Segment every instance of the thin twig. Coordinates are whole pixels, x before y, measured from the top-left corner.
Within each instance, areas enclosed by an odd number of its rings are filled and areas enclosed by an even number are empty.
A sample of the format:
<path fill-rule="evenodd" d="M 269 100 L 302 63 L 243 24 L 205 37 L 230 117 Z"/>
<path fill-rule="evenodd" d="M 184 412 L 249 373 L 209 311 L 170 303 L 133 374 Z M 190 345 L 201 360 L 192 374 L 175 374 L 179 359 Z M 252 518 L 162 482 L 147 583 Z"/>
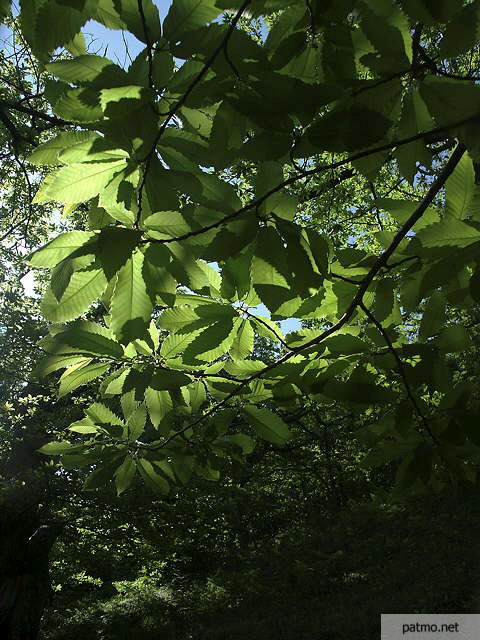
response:
<path fill-rule="evenodd" d="M 55 125 L 62 126 L 76 126 L 75 123 L 64 120 L 51 115 L 29 107 L 25 107 L 25 106 L 18 103 L 9 103 L 0 99 L 0 105 L 6 109 L 10 110 L 14 110 L 25 114 L 45 120 Z"/>
<path fill-rule="evenodd" d="M 438 444 L 438 440 L 432 432 L 430 428 L 427 420 L 420 408 L 416 399 L 411 389 L 405 370 L 403 363 L 388 334 L 384 328 L 371 311 L 367 308 L 363 302 L 359 302 L 359 306 L 365 314 L 382 336 L 386 343 L 390 352 L 396 361 L 398 371 L 402 379 L 407 395 L 411 402 L 417 414 L 420 418 L 423 424 L 425 430 L 436 444 Z"/>
<path fill-rule="evenodd" d="M 254 319 L 257 322 L 265 327 L 269 331 L 275 335 L 277 339 L 289 352 L 291 348 L 285 340 L 271 327 L 263 320 L 254 314 L 251 314 L 247 309 L 242 309 L 242 312 L 250 318 Z"/>
<path fill-rule="evenodd" d="M 363 280 L 356 294 L 344 314 L 335 324 L 323 331 L 319 335 L 300 346 L 291 349 L 291 351 L 243 381 L 221 401 L 212 407 L 204 414 L 188 425 L 170 436 L 163 441 L 156 445 L 149 446 L 149 450 L 157 450 L 165 447 L 175 438 L 184 433 L 212 415 L 240 393 L 240 391 L 252 382 L 286 362 L 296 355 L 320 343 L 343 327 L 350 319 L 363 301 L 363 297 L 375 277 L 388 262 L 390 258 L 400 243 L 430 205 L 453 171 L 462 157 L 466 150 L 464 144 L 458 144 L 447 163 L 421 202 L 394 237 L 388 248 L 380 255 Z"/>
<path fill-rule="evenodd" d="M 224 38 L 220 44 L 205 63 L 202 69 L 189 86 L 182 96 L 166 114 L 158 114 L 166 117 L 153 141 L 150 149 L 143 161 L 144 163 L 144 169 L 141 181 L 138 190 L 138 210 L 136 218 L 136 226 L 138 227 L 141 219 L 142 209 L 142 196 L 151 162 L 157 145 L 170 122 L 177 112 L 185 103 L 190 95 L 203 78 L 208 72 L 219 54 L 225 47 L 236 26 L 251 0 L 246 0 L 237 12 L 230 25 Z"/>
<path fill-rule="evenodd" d="M 153 74 L 152 44 L 150 40 L 150 36 L 148 32 L 148 28 L 146 19 L 143 7 L 143 0 L 138 0 L 138 8 L 140 15 L 146 43 L 148 64 L 148 70 L 149 86 L 152 90 L 154 89 Z"/>
<path fill-rule="evenodd" d="M 251 209 L 256 209 L 273 194 L 307 176 L 312 176 L 350 163 L 354 161 L 385 150 L 404 145 L 422 138 L 429 135 L 434 132 L 441 131 L 448 129 L 450 127 L 440 127 L 435 129 L 402 139 L 393 141 L 371 149 L 359 152 L 349 157 L 331 164 L 304 171 L 287 179 L 271 189 L 258 199 L 253 201 L 234 212 L 211 224 L 175 237 L 162 239 L 157 239 L 151 238 L 142 240 L 140 244 L 151 243 L 164 244 L 186 240 L 219 227 L 241 215 Z M 471 120 L 473 118 L 468 118 L 453 124 L 449 126 L 453 128 Z"/>
<path fill-rule="evenodd" d="M 303 203 L 307 202 L 323 195 L 330 191 L 343 182 L 357 175 L 353 169 L 346 169 L 337 177 L 331 178 L 325 186 L 318 190 L 313 190 L 307 193 L 305 198 L 302 198 L 301 201 Z M 302 169 L 299 170 L 303 171 Z"/>

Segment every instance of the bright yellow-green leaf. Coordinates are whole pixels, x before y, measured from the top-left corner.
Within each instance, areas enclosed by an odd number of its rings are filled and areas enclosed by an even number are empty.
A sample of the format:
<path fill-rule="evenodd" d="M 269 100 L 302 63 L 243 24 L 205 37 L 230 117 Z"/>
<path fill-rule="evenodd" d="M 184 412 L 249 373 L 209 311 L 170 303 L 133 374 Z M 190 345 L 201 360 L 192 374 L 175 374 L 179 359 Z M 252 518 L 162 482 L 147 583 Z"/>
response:
<path fill-rule="evenodd" d="M 66 370 L 60 379 L 59 398 L 79 387 L 99 377 L 109 369 L 110 364 L 98 363 L 91 363 L 76 368 L 74 366 Z M 72 372 L 71 369 L 75 369 Z"/>
<path fill-rule="evenodd" d="M 79 163 L 60 168 L 51 175 L 46 192 L 39 193 L 34 197 L 34 202 L 41 203 L 54 200 L 66 203 L 81 203 L 98 195 L 117 173 L 125 167 L 125 159 L 112 162 L 85 164 Z"/>
<path fill-rule="evenodd" d="M 142 269 L 144 257 L 141 251 L 136 250 L 119 271 L 111 303 L 111 312 L 112 318 L 111 327 L 116 336 L 123 344 L 138 338 L 142 338 L 149 324 L 152 310 L 152 302 L 146 288 L 146 284 L 142 276 Z"/>

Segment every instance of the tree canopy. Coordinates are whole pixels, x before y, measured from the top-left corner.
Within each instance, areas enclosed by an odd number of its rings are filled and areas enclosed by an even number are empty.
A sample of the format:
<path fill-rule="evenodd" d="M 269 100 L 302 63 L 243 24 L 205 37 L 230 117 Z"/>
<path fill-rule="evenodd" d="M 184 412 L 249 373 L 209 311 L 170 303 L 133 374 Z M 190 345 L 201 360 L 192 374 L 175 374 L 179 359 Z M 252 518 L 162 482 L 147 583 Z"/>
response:
<path fill-rule="evenodd" d="M 31 204 L 57 203 L 77 221 L 73 228 L 54 237 L 27 257 L 30 267 L 49 270 L 50 282 L 40 306 L 51 330 L 39 343 L 48 354 L 36 370 L 38 377 L 64 370 L 59 380 L 60 398 L 96 380 L 98 396 L 64 438 L 42 445 L 41 453 L 60 456 L 64 468 L 91 470 L 83 488 L 92 490 L 114 481 L 119 495 L 138 478 L 161 496 L 188 482 L 193 473 L 211 481 L 219 478 L 228 461 L 241 462 L 260 438 L 282 448 L 291 438 L 291 415 L 309 404 L 344 406 L 363 417 L 362 436 L 372 449 L 363 463 L 376 467 L 397 460 L 396 486 L 400 490 L 441 485 L 450 477 L 473 481 L 480 456 L 477 388 L 461 357 L 472 352 L 480 290 L 480 225 L 478 173 L 480 138 L 477 31 L 480 3 L 457 0 L 306 0 L 173 0 L 162 25 L 153 0 L 23 0 L 18 18 L 22 33 L 45 77 L 46 128 L 33 132 L 42 139 L 26 160 L 46 175 Z M 133 34 L 145 47 L 127 68 L 87 51 L 81 29 L 90 20 Z M 20 148 L 30 131 L 17 123 L 31 108 L 1 95 L 2 123 Z M 301 328 L 283 332 L 280 323 L 294 318 Z M 259 356 L 262 340 L 274 345 L 267 358 Z M 1 13 L 8 16 L 10 2 L 1 1 Z"/>

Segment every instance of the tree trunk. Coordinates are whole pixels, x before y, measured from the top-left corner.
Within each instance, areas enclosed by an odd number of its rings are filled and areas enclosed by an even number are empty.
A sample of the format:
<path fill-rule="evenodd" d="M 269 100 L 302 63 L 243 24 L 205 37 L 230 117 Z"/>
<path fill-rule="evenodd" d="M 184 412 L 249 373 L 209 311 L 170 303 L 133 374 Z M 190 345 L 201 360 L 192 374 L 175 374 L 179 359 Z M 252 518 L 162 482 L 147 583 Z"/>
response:
<path fill-rule="evenodd" d="M 9 500 L 10 505 L 3 503 L 0 518 L 0 640 L 36 640 L 43 611 L 48 602 L 50 593 L 49 566 L 49 552 L 63 527 L 62 523 L 39 524 L 37 513 L 19 512 L 18 505 L 12 505 Z M 14 493 L 18 496 L 18 488 Z"/>

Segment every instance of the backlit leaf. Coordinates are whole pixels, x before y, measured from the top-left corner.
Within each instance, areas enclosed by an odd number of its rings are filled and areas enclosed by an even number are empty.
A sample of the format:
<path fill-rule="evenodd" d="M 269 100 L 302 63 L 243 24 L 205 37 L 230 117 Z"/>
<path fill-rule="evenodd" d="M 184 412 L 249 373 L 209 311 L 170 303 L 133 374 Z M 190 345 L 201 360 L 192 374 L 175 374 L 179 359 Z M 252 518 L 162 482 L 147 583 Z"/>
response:
<path fill-rule="evenodd" d="M 74 273 L 59 302 L 52 291 L 48 288 L 41 304 L 42 312 L 46 318 L 54 322 L 64 322 L 72 320 L 76 318 L 89 308 L 91 303 L 98 299 L 103 292 L 107 283 L 102 270 L 94 267 Z"/>
<path fill-rule="evenodd" d="M 100 376 L 108 370 L 111 364 L 97 363 L 91 363 L 75 369 L 71 372 L 68 368 L 61 377 L 60 380 L 59 397 L 60 397 L 89 382 Z"/>
<path fill-rule="evenodd" d="M 46 268 L 56 266 L 59 262 L 90 242 L 95 236 L 94 232 L 76 231 L 72 231 L 61 234 L 33 253 L 29 256 L 28 261 L 32 266 Z M 94 251 L 94 244 L 91 249 Z"/>
<path fill-rule="evenodd" d="M 99 194 L 102 190 L 112 179 L 117 172 L 121 171 L 125 164 L 125 160 L 117 160 L 112 162 L 85 164 L 73 164 L 57 170 L 49 181 L 46 193 L 42 193 L 41 197 L 36 196 L 33 202 L 47 202 L 53 200 L 66 203 L 76 203 L 83 202 L 90 199 Z"/>
<path fill-rule="evenodd" d="M 142 270 L 144 255 L 137 249 L 119 271 L 111 303 L 111 310 L 112 318 L 111 327 L 117 337 L 123 344 L 138 338 L 142 338 L 150 321 L 152 309 L 152 302 L 146 288 L 146 284 L 142 276 Z"/>
<path fill-rule="evenodd" d="M 283 445 L 290 439 L 291 435 L 290 431 L 286 423 L 276 414 L 268 410 L 250 405 L 246 405 L 244 410 L 247 421 L 253 426 L 257 434 L 262 438 L 278 445 Z"/>

